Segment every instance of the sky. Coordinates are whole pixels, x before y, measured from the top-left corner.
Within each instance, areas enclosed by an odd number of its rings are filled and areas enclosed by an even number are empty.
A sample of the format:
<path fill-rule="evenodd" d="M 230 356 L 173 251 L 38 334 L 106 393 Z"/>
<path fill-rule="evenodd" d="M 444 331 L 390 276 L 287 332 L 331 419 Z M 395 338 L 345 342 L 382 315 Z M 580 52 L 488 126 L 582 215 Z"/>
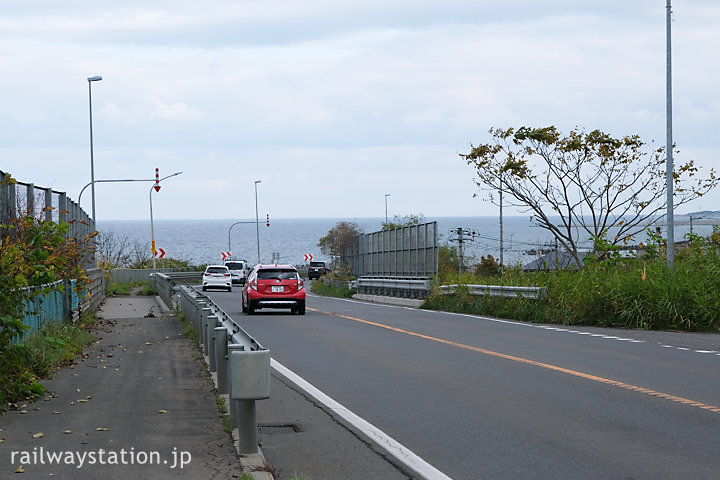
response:
<path fill-rule="evenodd" d="M 489 128 L 554 125 L 563 132 L 598 129 L 615 136 L 637 134 L 648 143 L 666 144 L 666 2 L 662 0 L 605 1 L 365 0 L 231 0 L 19 1 L 0 0 L 0 168 L 20 181 L 64 191 L 75 201 L 91 177 L 88 76 L 101 75 L 103 80 L 91 83 L 95 180 L 150 179 L 183 172 L 162 182 L 160 192 L 150 194 L 152 182 L 96 183 L 96 220 L 148 219 L 151 203 L 155 219 L 254 219 L 256 179 L 259 215 L 274 218 L 351 218 L 378 217 L 399 215 L 422 214 L 427 218 L 454 216 L 495 216 L 499 210 L 476 188 L 473 169 L 459 156 L 474 145 L 490 142 Z M 715 0 L 688 0 L 673 2 L 673 136 L 680 152 L 675 161 L 691 160 L 707 171 L 720 159 L 720 4 Z M 714 191 L 679 211 L 720 210 L 720 192 Z M 90 188 L 82 194 L 81 207 L 91 213 Z"/>

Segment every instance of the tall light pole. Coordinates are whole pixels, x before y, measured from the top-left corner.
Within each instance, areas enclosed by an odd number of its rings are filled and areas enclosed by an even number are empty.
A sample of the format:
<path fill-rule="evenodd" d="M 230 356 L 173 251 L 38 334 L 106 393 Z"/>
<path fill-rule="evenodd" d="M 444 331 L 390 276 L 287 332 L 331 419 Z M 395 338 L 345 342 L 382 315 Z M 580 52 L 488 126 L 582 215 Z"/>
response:
<path fill-rule="evenodd" d="M 256 224 L 257 246 L 257 263 L 260 264 L 260 253 L 259 230 L 259 221 L 258 206 L 257 185 L 262 182 L 260 180 L 254 181 L 255 193 L 256 218 Z"/>
<path fill-rule="evenodd" d="M 385 224 L 389 223 L 388 222 L 388 198 L 391 194 L 387 193 L 389 194 L 385 194 Z"/>
<path fill-rule="evenodd" d="M 90 135 L 90 149 L 91 171 L 91 180 L 92 202 L 92 212 L 93 228 L 95 228 L 96 222 L 95 195 L 95 187 L 94 164 L 93 137 L 92 105 L 92 90 L 91 86 L 93 82 L 102 80 L 101 75 L 98 75 L 87 78 L 89 91 L 89 113 Z"/>
<path fill-rule="evenodd" d="M 666 52 L 667 56 L 666 75 L 666 119 L 667 123 L 666 168 L 667 211 L 667 264 L 671 269 L 674 265 L 674 230 L 673 177 L 673 145 L 672 122 L 672 82 L 671 49 L 671 29 L 672 17 L 671 0 L 667 0 L 666 11 Z"/>
<path fill-rule="evenodd" d="M 157 268 L 156 267 L 156 252 L 154 234 L 154 222 L 153 217 L 152 198 L 152 194 L 153 190 L 158 191 L 160 190 L 160 186 L 159 182 L 168 178 L 178 175 L 182 174 L 184 172 L 177 172 L 162 178 L 163 179 L 159 179 L 157 173 L 157 168 L 156 170 L 156 176 L 155 185 L 152 186 L 149 193 L 150 209 L 151 233 L 151 241 L 152 257 L 153 269 Z"/>

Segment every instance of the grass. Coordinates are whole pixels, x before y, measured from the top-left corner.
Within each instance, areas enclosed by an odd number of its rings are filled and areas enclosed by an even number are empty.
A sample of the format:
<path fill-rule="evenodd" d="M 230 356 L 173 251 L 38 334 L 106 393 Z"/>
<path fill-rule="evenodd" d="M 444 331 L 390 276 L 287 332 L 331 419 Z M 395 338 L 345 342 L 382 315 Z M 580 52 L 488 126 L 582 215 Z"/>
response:
<path fill-rule="evenodd" d="M 332 283 L 326 282 L 327 279 L 321 278 L 312 282 L 311 288 L 311 292 L 320 295 L 343 298 L 351 298 L 356 292 L 356 290 L 351 288 L 346 285 L 346 281 L 341 287 Z"/>
<path fill-rule="evenodd" d="M 688 247 L 678 251 L 674 268 L 670 269 L 661 255 L 632 258 L 610 257 L 604 260 L 591 261 L 581 270 L 553 271 L 532 273 L 522 272 L 519 268 L 508 269 L 500 276 L 447 275 L 441 284 L 482 284 L 532 286 L 547 287 L 548 297 L 544 300 L 475 296 L 462 289 L 454 295 L 442 295 L 437 287 L 426 300 L 422 308 L 488 315 L 525 321 L 569 325 L 585 325 L 664 330 L 699 331 L 720 332 L 720 237 L 719 232 L 717 239 L 692 238 Z"/>
<path fill-rule="evenodd" d="M 105 293 L 109 296 L 129 296 L 133 294 L 148 296 L 157 294 L 156 289 L 150 285 L 148 281 L 141 282 L 113 282 L 107 284 Z"/>
<path fill-rule="evenodd" d="M 94 315 L 90 312 L 85 312 L 81 318 L 81 323 L 76 325 L 69 321 L 48 323 L 41 330 L 26 336 L 23 342 L 9 346 L 5 351 L 0 366 L 0 412 L 4 409 L 7 402 L 37 398 L 44 395 L 45 389 L 37 380 L 49 377 L 62 366 L 68 364 L 82 352 L 85 346 L 92 342 L 95 337 L 89 332 L 89 328 L 95 321 Z"/>

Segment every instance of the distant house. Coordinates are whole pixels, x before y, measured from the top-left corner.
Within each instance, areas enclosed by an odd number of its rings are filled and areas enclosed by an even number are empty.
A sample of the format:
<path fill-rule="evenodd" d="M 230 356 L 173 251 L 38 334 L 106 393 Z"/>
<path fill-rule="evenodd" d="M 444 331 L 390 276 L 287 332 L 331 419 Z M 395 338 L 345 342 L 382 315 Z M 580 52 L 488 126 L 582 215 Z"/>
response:
<path fill-rule="evenodd" d="M 578 265 L 574 257 L 566 251 L 562 251 L 554 251 L 546 254 L 536 260 L 529 263 L 522 267 L 524 271 L 539 271 L 564 269 L 573 269 L 582 268 L 582 265 Z M 581 260 L 588 254 L 584 252 L 579 252 L 578 255 Z"/>

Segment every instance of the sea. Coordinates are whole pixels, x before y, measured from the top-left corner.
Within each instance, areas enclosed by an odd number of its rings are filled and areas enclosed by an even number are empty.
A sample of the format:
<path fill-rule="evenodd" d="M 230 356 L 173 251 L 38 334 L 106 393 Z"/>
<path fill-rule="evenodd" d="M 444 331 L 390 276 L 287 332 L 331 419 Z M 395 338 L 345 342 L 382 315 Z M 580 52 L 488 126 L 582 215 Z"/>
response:
<path fill-rule="evenodd" d="M 264 263 L 277 262 L 297 265 L 306 263 L 311 254 L 313 260 L 330 261 L 329 256 L 321 252 L 317 244 L 339 221 L 355 222 L 364 234 L 380 231 L 384 218 L 334 218 L 272 219 L 269 228 L 262 218 L 256 230 L 255 219 L 236 219 L 154 220 L 153 227 L 156 249 L 165 251 L 165 257 L 186 261 L 193 265 L 220 263 L 224 254 L 229 252 L 233 259 L 244 259 L 254 264 L 258 260 L 258 242 L 260 253 L 259 260 Z M 461 228 L 474 232 L 463 244 L 466 265 L 479 262 L 482 256 L 492 255 L 496 259 L 500 259 L 500 223 L 498 217 L 438 217 L 424 218 L 426 222 L 438 221 L 439 243 L 458 244 L 449 240 L 456 237 L 450 230 Z M 532 224 L 529 216 L 504 216 L 503 221 L 503 264 L 508 265 L 526 265 L 554 247 L 554 241 L 549 232 Z M 134 248 L 145 249 L 150 257 L 152 235 L 150 220 L 135 220 L 98 221 L 98 230 L 102 236 L 110 236 L 123 241 Z M 696 222 L 692 228 L 695 234 L 706 235 L 712 233 L 712 225 Z M 679 242 L 689 230 L 687 223 L 679 220 L 676 224 L 675 239 Z M 590 247 L 590 242 L 588 237 L 581 242 L 582 247 Z M 644 236 L 635 242 L 646 241 Z"/>

